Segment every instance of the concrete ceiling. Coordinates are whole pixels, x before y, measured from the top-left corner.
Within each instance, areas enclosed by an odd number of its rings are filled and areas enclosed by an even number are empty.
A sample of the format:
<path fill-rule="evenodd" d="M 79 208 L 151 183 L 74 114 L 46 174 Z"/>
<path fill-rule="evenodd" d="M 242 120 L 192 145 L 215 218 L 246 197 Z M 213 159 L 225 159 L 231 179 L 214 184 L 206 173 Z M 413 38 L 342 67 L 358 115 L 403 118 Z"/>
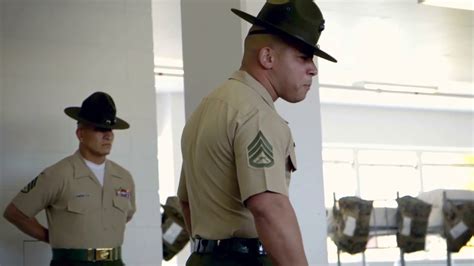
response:
<path fill-rule="evenodd" d="M 414 0 L 320 0 L 317 2 L 326 19 L 326 26 L 319 43 L 322 49 L 337 58 L 339 62 L 335 64 L 324 60 L 319 60 L 320 76 L 320 83 L 350 85 L 359 81 L 369 81 L 438 86 L 445 90 L 467 93 L 474 93 L 473 70 L 474 56 L 474 12 L 470 11 L 421 5 Z M 155 62 L 163 66 L 182 66 L 180 5 L 179 0 L 153 0 Z M 256 14 L 263 4 L 264 0 L 243 0 L 243 9 L 252 14 Z"/>

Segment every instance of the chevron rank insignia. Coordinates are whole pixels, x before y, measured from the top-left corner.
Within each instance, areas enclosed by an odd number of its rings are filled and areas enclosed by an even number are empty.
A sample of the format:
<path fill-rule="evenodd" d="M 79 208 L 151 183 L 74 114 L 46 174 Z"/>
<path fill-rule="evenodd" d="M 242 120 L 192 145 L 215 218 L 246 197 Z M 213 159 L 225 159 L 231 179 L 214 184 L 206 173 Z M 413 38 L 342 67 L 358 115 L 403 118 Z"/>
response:
<path fill-rule="evenodd" d="M 269 141 L 268 141 L 260 130 L 257 135 L 252 142 L 248 145 L 247 149 L 248 153 L 248 163 L 252 166 L 256 168 L 262 168 L 269 167 L 273 166 L 274 162 L 273 153 L 273 148 Z"/>
<path fill-rule="evenodd" d="M 23 193 L 27 193 L 31 191 L 36 185 L 38 177 L 35 178 L 20 191 Z"/>

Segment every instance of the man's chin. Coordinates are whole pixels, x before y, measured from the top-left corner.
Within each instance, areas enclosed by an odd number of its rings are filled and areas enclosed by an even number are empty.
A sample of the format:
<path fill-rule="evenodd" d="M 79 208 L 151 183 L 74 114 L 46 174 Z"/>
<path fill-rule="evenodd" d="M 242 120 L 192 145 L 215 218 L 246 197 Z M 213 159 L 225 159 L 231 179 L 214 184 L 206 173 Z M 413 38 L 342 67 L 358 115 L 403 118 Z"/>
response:
<path fill-rule="evenodd" d="M 301 98 L 295 99 L 286 100 L 287 102 L 292 103 L 297 103 L 302 101 L 306 98 L 304 96 L 303 98 L 299 99 Z"/>
<path fill-rule="evenodd" d="M 303 101 L 306 97 L 307 93 L 303 93 L 305 94 L 301 96 L 296 98 L 293 102 L 292 100 L 292 103 L 297 103 Z"/>
<path fill-rule="evenodd" d="M 300 95 L 292 95 L 295 97 L 288 98 L 290 97 L 284 98 L 282 96 L 282 99 L 290 103 L 297 103 L 304 100 L 306 98 L 307 92 L 307 91 L 305 92 Z"/>
<path fill-rule="evenodd" d="M 105 150 L 101 152 L 102 157 L 103 156 L 106 156 L 110 154 L 111 150 Z"/>

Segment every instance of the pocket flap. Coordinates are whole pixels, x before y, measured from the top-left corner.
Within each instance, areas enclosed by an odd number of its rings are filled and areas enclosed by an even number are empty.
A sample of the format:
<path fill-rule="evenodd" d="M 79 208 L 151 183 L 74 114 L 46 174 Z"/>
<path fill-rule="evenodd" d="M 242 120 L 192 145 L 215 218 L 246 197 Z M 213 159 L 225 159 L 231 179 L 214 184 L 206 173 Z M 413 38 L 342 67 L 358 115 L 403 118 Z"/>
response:
<path fill-rule="evenodd" d="M 87 212 L 89 208 L 89 204 L 87 204 L 84 200 L 80 199 L 72 199 L 74 200 L 69 201 L 67 205 L 67 210 L 70 212 L 81 214 L 85 214 Z"/>
<path fill-rule="evenodd" d="M 114 207 L 115 207 L 125 213 L 128 211 L 130 204 L 130 202 L 128 198 L 118 196 L 113 199 L 113 203 Z"/>

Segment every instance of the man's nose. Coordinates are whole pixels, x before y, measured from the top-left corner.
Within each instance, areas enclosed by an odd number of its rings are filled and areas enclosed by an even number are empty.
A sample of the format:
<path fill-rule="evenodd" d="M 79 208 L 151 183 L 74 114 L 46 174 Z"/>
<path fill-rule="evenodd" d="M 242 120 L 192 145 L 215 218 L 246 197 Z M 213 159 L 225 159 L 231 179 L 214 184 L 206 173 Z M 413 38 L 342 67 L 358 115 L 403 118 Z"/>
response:
<path fill-rule="evenodd" d="M 318 74 L 318 70 L 314 62 L 312 61 L 311 60 L 309 71 L 308 73 L 312 76 L 316 76 Z"/>
<path fill-rule="evenodd" d="M 104 139 L 109 140 L 110 140 L 114 137 L 113 136 L 112 130 L 111 130 L 104 132 L 104 136 L 103 134 Z"/>

